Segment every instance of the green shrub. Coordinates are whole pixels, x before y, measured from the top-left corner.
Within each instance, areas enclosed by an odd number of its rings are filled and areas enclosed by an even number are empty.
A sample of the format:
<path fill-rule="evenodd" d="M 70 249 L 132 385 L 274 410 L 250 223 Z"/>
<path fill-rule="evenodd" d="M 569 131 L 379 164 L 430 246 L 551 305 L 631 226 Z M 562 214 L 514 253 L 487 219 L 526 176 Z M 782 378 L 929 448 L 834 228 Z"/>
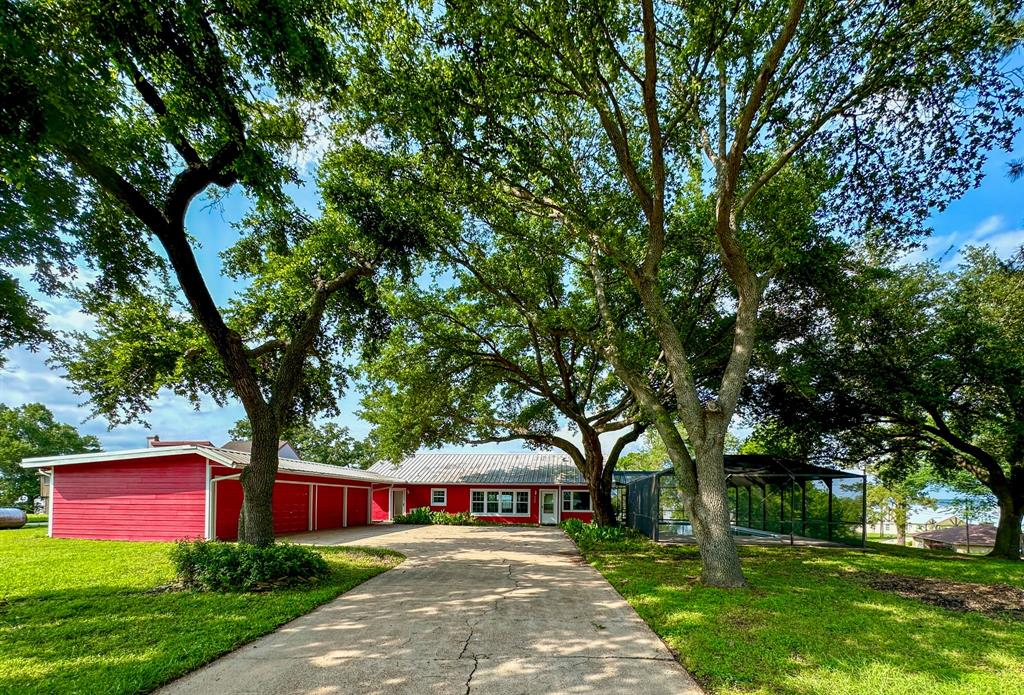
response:
<path fill-rule="evenodd" d="M 433 523 L 431 512 L 428 507 L 420 507 L 411 510 L 408 514 L 394 516 L 393 522 L 397 524 L 419 524 L 428 525 Z"/>
<path fill-rule="evenodd" d="M 328 564 L 320 554 L 308 547 L 284 543 L 275 544 L 267 547 L 211 541 L 179 541 L 171 551 L 171 558 L 178 578 L 186 587 L 211 591 L 261 591 L 326 578 L 331 573 Z"/>
<path fill-rule="evenodd" d="M 456 513 L 451 513 L 444 511 L 431 512 L 431 523 L 438 525 L 462 526 L 475 525 L 479 523 L 470 513 L 465 511 Z"/>
<path fill-rule="evenodd" d="M 394 523 L 399 524 L 442 525 L 460 526 L 477 525 L 481 523 L 468 512 L 451 513 L 444 511 L 432 511 L 427 507 L 418 507 L 405 514 L 394 517 Z"/>
<path fill-rule="evenodd" d="M 638 536 L 637 532 L 631 528 L 618 526 L 614 527 L 602 526 L 592 523 L 584 523 L 578 519 L 570 519 L 562 522 L 561 527 L 576 543 L 597 541 L 604 542 L 621 542 L 634 539 Z"/>

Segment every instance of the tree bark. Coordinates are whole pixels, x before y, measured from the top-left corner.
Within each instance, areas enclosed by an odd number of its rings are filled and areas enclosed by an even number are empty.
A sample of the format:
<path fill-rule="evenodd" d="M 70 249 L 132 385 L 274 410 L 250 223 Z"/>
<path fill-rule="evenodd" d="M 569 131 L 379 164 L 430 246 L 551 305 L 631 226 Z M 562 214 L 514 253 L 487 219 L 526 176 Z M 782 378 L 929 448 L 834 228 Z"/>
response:
<path fill-rule="evenodd" d="M 691 522 L 702 560 L 702 580 L 706 585 L 725 588 L 738 588 L 746 586 L 731 528 L 728 504 L 728 487 L 724 467 L 724 455 L 723 446 L 714 444 L 700 451 L 697 447 L 695 464 L 697 473 L 698 487 L 690 512 Z"/>
<path fill-rule="evenodd" d="M 909 505 L 903 501 L 899 501 L 894 506 L 893 514 L 897 535 L 897 544 L 902 547 L 906 547 L 906 533 L 907 521 L 909 509 Z"/>
<path fill-rule="evenodd" d="M 274 544 L 272 504 L 273 489 L 278 467 L 278 453 L 279 429 L 271 417 L 250 417 L 252 432 L 252 439 L 249 465 L 242 470 L 240 480 L 243 490 L 243 501 L 239 523 L 239 541 L 262 547 Z"/>
<path fill-rule="evenodd" d="M 1021 561 L 1021 536 L 1022 520 L 1024 520 L 1024 499 L 1015 499 L 1010 495 L 1001 495 L 999 503 L 1000 513 L 997 528 L 996 538 L 994 547 L 988 556 L 1018 561 Z"/>
<path fill-rule="evenodd" d="M 598 474 L 588 478 L 588 486 L 591 496 L 594 521 L 600 526 L 614 527 L 618 525 L 618 521 L 615 515 L 611 494 L 612 485 L 606 481 L 605 476 L 601 475 L 601 464 L 599 463 L 590 469 Z"/>

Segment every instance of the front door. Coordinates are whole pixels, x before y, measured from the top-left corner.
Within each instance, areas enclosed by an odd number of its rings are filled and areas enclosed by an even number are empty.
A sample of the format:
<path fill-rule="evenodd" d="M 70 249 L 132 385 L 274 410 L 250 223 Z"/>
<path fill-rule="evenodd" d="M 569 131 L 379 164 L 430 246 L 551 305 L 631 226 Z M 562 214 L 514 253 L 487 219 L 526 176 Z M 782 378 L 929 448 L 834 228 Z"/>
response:
<path fill-rule="evenodd" d="M 557 524 L 557 506 L 556 508 L 557 494 L 555 490 L 542 490 L 540 493 L 540 524 Z"/>
<path fill-rule="evenodd" d="M 391 509 L 392 513 L 392 519 L 396 516 L 406 514 L 406 493 L 404 489 L 392 489 L 392 505 Z"/>

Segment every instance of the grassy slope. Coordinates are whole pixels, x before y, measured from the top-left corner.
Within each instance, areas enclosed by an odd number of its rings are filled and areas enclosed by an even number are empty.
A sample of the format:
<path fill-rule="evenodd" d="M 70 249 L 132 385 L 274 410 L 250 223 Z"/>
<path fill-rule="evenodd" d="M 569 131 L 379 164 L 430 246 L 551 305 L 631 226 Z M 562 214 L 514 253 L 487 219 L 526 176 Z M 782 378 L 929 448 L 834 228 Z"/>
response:
<path fill-rule="evenodd" d="M 1024 693 L 1024 621 L 950 611 L 868 588 L 856 579 L 856 572 L 882 572 L 981 583 L 1004 583 L 1024 587 L 1024 565 L 875 544 L 868 550 L 811 548 L 743 548 L 741 552 L 751 591 L 716 590 L 696 585 L 699 565 L 695 547 L 663 547 L 642 539 L 619 544 L 594 542 L 581 548 L 589 561 L 597 567 L 680 656 L 682 663 L 714 693 L 788 693 L 834 695 L 877 693 L 916 695 L 1010 695 Z"/>
<path fill-rule="evenodd" d="M 173 574 L 167 555 L 170 544 L 47 539 L 44 528 L 0 532 L 0 693 L 26 692 L 81 693 L 130 693 L 149 690 L 265 633 L 402 561 L 400 555 L 387 551 L 334 548 L 321 549 L 334 570 L 331 580 L 312 587 L 259 594 L 218 594 L 183 592 L 145 593 L 149 589 L 171 581 Z"/>

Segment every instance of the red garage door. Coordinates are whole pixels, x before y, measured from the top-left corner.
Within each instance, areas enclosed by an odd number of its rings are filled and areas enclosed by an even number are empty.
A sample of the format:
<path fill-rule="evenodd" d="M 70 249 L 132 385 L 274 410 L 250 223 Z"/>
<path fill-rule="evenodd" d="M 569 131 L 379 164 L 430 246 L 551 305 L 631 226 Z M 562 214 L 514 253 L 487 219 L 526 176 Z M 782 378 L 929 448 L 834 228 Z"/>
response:
<path fill-rule="evenodd" d="M 348 493 L 347 521 L 349 526 L 362 526 L 368 523 L 367 517 L 368 511 L 368 494 L 366 488 L 349 488 Z"/>
<path fill-rule="evenodd" d="M 320 530 L 327 529 L 341 528 L 343 524 L 343 506 L 344 488 L 316 485 L 316 529 Z"/>
<path fill-rule="evenodd" d="M 273 511 L 273 524 L 275 534 L 291 533 L 309 530 L 310 498 L 310 486 L 305 484 L 275 483 L 272 505 Z"/>

